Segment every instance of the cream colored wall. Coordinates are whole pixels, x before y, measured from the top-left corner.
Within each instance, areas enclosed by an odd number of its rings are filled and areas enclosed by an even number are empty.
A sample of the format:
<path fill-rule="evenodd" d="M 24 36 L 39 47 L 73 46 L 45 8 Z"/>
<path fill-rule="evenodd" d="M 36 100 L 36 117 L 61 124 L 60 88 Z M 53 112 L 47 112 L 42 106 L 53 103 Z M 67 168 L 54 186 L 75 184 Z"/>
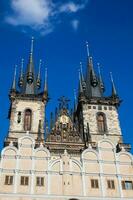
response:
<path fill-rule="evenodd" d="M 97 150 L 95 150 L 90 147 L 84 151 L 81 155 L 72 155 L 68 154 L 66 149 L 62 155 L 51 156 L 49 151 L 44 147 L 41 144 L 39 148 L 34 149 L 35 141 L 28 133 L 25 137 L 19 138 L 18 149 L 12 146 L 12 142 L 9 147 L 7 147 L 2 150 L 2 156 L 0 164 L 0 193 L 7 193 L 48 195 L 69 195 L 76 196 L 109 197 L 133 197 L 133 190 L 122 190 L 120 182 L 122 180 L 129 180 L 133 181 L 133 159 L 132 155 L 124 151 L 124 150 L 116 155 L 115 151 L 115 147 L 110 140 L 104 139 L 98 142 Z M 5 175 L 12 175 L 15 177 L 13 185 L 9 186 L 4 184 L 5 179 Z M 29 186 L 20 186 L 20 176 L 29 176 Z M 45 178 L 45 183 L 43 187 L 36 186 L 36 176 L 41 176 Z M 99 179 L 99 189 L 91 188 L 91 179 Z M 108 178 L 115 181 L 115 190 L 107 188 L 107 182 Z"/>
<path fill-rule="evenodd" d="M 109 107 L 111 106 L 106 106 L 108 110 L 104 110 L 104 108 L 105 106 L 100 106 L 102 107 L 102 110 L 98 110 L 98 105 L 95 105 L 94 105 L 87 104 L 83 105 L 83 110 L 84 126 L 85 132 L 87 129 L 87 123 L 89 123 L 89 128 L 90 132 L 92 135 L 92 140 L 93 142 L 97 142 L 103 138 L 104 136 L 101 137 L 101 135 L 94 135 L 92 134 L 97 134 L 98 132 L 97 122 L 96 117 L 98 112 L 103 112 L 106 116 L 107 128 L 108 134 L 112 135 L 111 136 L 107 136 L 114 142 L 112 143 L 117 143 L 120 138 L 121 134 L 121 132 L 119 120 L 117 111 L 115 107 L 113 106 L 112 105 L 112 110 L 109 110 Z M 91 109 L 87 108 L 90 106 L 91 106 Z M 95 106 L 96 108 L 97 109 L 92 108 Z M 117 135 L 119 136 L 115 136 L 116 135 Z"/>
<path fill-rule="evenodd" d="M 35 133 L 39 132 L 38 131 L 39 120 L 41 120 L 43 126 L 44 122 L 45 116 L 45 106 L 44 102 L 36 100 L 37 101 L 29 100 L 16 100 L 18 99 L 14 100 L 11 111 L 10 127 L 9 130 L 9 137 L 17 137 L 17 138 L 21 137 L 25 135 L 25 131 L 23 134 L 24 128 L 24 113 L 26 109 L 31 109 L 32 111 L 32 123 L 31 132 Z M 21 122 L 19 123 L 17 122 L 18 116 L 18 112 L 21 112 Z M 33 138 L 35 135 L 35 138 L 38 136 L 33 134 Z M 22 132 L 21 134 L 19 133 Z M 43 128 L 42 129 L 43 131 Z"/>

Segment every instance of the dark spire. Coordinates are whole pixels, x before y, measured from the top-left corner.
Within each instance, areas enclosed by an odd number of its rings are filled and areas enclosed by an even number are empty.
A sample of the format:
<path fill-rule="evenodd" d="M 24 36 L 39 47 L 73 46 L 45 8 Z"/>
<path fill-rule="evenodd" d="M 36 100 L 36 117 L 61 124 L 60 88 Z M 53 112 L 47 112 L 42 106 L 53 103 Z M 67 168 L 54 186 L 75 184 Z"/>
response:
<path fill-rule="evenodd" d="M 79 93 L 82 94 L 83 94 L 83 91 L 82 82 L 81 73 L 79 69 Z"/>
<path fill-rule="evenodd" d="M 74 88 L 74 112 L 76 112 L 77 107 L 77 103 L 76 90 Z"/>
<path fill-rule="evenodd" d="M 15 65 L 14 74 L 14 76 L 12 86 L 11 91 L 16 92 L 16 71 L 17 65 Z"/>
<path fill-rule="evenodd" d="M 47 67 L 45 70 L 45 81 L 44 88 L 44 92 L 48 92 L 48 88 L 47 79 Z"/>
<path fill-rule="evenodd" d="M 101 72 L 101 67 L 99 63 L 97 63 L 99 75 L 99 82 L 102 95 L 103 94 L 105 90 L 104 84 L 102 79 Z"/>
<path fill-rule="evenodd" d="M 112 72 L 110 72 L 110 76 L 112 85 L 112 95 L 110 96 L 114 97 L 118 97 L 116 89 L 113 78 Z"/>
<path fill-rule="evenodd" d="M 29 61 L 27 67 L 26 73 L 24 77 L 24 82 L 22 92 L 25 94 L 32 95 L 36 95 L 37 93 L 37 86 L 34 70 L 33 55 L 34 43 L 34 39 L 32 36 L 31 43 L 31 48 L 30 52 Z"/>
<path fill-rule="evenodd" d="M 51 112 L 50 117 L 50 129 L 51 131 L 54 125 L 53 112 Z"/>
<path fill-rule="evenodd" d="M 34 43 L 34 39 L 32 36 L 31 43 L 31 49 L 30 54 L 29 61 L 27 69 L 27 79 L 28 83 L 32 84 L 31 83 L 33 82 L 34 78 L 34 71 L 33 56 Z"/>
<path fill-rule="evenodd" d="M 39 67 L 38 74 L 37 77 L 37 81 L 36 79 L 38 89 L 40 89 L 41 85 L 41 70 L 42 60 L 40 58 Z"/>
<path fill-rule="evenodd" d="M 88 65 L 87 70 L 86 85 L 86 93 L 87 97 L 91 98 L 92 97 L 99 97 L 103 96 L 101 94 L 101 89 L 98 83 L 98 79 L 95 72 L 93 65 L 93 61 L 92 57 L 90 57 L 88 42 L 86 42 L 87 54 Z"/>
<path fill-rule="evenodd" d="M 48 83 L 47 78 L 47 68 L 45 68 L 45 81 L 44 86 L 43 99 L 47 101 L 48 101 L 48 85 L 47 81 Z"/>
<path fill-rule="evenodd" d="M 20 74 L 19 83 L 18 84 L 21 89 L 23 87 L 24 79 L 23 70 L 24 60 L 23 58 L 21 61 L 21 69 Z"/>
<path fill-rule="evenodd" d="M 86 88 L 86 83 L 84 78 L 83 71 L 82 62 L 80 62 L 80 68 L 81 78 L 81 82 L 83 90 L 84 92 Z"/>

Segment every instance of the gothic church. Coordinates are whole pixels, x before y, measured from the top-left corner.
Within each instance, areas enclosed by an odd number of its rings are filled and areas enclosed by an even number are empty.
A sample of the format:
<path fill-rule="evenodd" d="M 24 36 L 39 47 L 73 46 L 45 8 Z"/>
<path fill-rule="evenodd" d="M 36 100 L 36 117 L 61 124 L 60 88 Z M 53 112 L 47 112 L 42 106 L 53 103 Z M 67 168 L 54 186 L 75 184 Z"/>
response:
<path fill-rule="evenodd" d="M 23 59 L 22 63 L 20 76 L 18 81 L 19 87 L 17 87 L 16 76 L 16 71 L 15 71 L 13 83 L 10 92 L 10 104 L 9 115 L 10 123 L 8 135 L 5 139 L 4 146 L 1 153 L 0 164 L 0 200 L 67 200 L 122 200 L 133 199 L 133 157 L 130 152 L 130 145 L 124 143 L 119 121 L 118 111 L 121 101 L 117 92 L 112 75 L 111 74 L 112 93 L 109 97 L 104 95 L 105 87 L 99 68 L 99 75 L 96 74 L 93 64 L 93 59 L 90 57 L 87 43 L 87 74 L 84 76 L 82 69 L 79 73 L 79 89 L 77 101 L 75 100 L 73 111 L 68 109 L 69 100 L 64 96 L 59 98 L 59 105 L 54 115 L 51 112 L 50 128 L 46 121 L 45 111 L 49 98 L 48 94 L 47 71 L 45 73 L 45 84 L 41 92 L 41 79 L 40 66 L 37 77 L 34 70 L 33 39 L 31 45 L 31 50 L 26 70 L 23 70 Z"/>

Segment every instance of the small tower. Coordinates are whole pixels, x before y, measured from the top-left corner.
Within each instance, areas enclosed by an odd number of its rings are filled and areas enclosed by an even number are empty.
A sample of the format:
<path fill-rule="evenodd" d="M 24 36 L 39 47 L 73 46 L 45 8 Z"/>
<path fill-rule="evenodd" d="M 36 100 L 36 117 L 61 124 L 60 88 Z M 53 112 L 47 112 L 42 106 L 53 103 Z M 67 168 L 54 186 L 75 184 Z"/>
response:
<path fill-rule="evenodd" d="M 105 137 L 111 139 L 114 144 L 118 143 L 120 137 L 122 141 L 122 135 L 119 123 L 118 115 L 118 111 L 117 110 L 121 102 L 117 93 L 113 79 L 112 75 L 111 73 L 112 92 L 111 96 L 105 96 L 104 94 L 105 88 L 100 69 L 100 64 L 98 64 L 98 69 L 99 75 L 97 75 L 94 68 L 92 56 L 91 58 L 89 51 L 88 43 L 86 44 L 87 50 L 87 70 L 86 77 L 84 85 L 86 86 L 84 91 L 83 89 L 82 78 L 82 72 L 79 76 L 79 93 L 77 107 L 76 115 L 78 119 L 79 123 L 79 127 L 81 136 L 85 143 L 89 142 L 94 144 L 94 145 L 101 139 Z"/>
<path fill-rule="evenodd" d="M 10 96 L 11 106 L 9 115 L 10 123 L 9 131 L 8 136 L 5 141 L 5 145 L 7 145 L 12 141 L 17 145 L 18 138 L 24 136 L 28 131 L 30 135 L 31 134 L 38 144 L 38 140 L 44 141 L 44 130 L 45 110 L 46 104 L 48 100 L 48 92 L 46 88 L 47 88 L 47 80 L 45 80 L 45 90 L 41 92 L 40 90 L 41 88 L 41 61 L 40 61 L 38 74 L 36 77 L 34 66 L 33 50 L 34 48 L 34 40 L 32 37 L 31 44 L 31 49 L 29 59 L 26 69 L 24 73 L 24 61 L 22 58 L 21 67 L 19 81 L 18 80 L 19 89 L 17 88 L 16 83 L 16 67 L 15 70 L 13 84 L 10 92 Z"/>

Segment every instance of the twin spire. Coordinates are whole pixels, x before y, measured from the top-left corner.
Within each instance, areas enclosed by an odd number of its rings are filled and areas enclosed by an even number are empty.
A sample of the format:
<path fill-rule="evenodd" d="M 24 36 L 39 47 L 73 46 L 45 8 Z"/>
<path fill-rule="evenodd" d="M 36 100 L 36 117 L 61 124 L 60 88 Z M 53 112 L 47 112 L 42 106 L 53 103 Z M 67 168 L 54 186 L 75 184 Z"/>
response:
<path fill-rule="evenodd" d="M 21 60 L 20 76 L 19 79 L 18 84 L 20 89 L 18 93 L 25 95 L 36 95 L 40 93 L 39 91 L 41 87 L 41 72 L 42 60 L 39 61 L 39 67 L 37 76 L 35 75 L 34 66 L 33 51 L 34 53 L 34 39 L 32 36 L 31 42 L 31 46 L 29 58 L 29 63 L 28 61 L 27 67 L 25 73 L 24 72 L 24 59 Z M 15 68 L 14 77 L 12 86 L 11 91 L 12 93 L 13 91 L 15 92 L 17 91 L 16 80 L 16 66 Z M 47 73 L 45 70 L 45 79 L 44 92 L 46 93 L 48 89 L 47 82 Z"/>
<path fill-rule="evenodd" d="M 88 42 L 86 42 L 87 55 L 88 65 L 87 70 L 86 79 L 85 79 L 83 74 L 82 63 L 80 63 L 79 82 L 79 91 L 80 95 L 81 93 L 88 97 L 88 98 L 95 97 L 103 97 L 104 91 L 105 93 L 105 88 L 101 73 L 101 67 L 99 63 L 97 63 L 98 71 L 98 75 L 96 74 L 94 69 L 93 60 L 91 56 L 90 57 L 90 52 Z M 110 74 L 111 78 L 112 88 L 112 92 L 111 96 L 114 97 L 118 97 L 115 86 L 113 78 L 112 73 Z"/>

